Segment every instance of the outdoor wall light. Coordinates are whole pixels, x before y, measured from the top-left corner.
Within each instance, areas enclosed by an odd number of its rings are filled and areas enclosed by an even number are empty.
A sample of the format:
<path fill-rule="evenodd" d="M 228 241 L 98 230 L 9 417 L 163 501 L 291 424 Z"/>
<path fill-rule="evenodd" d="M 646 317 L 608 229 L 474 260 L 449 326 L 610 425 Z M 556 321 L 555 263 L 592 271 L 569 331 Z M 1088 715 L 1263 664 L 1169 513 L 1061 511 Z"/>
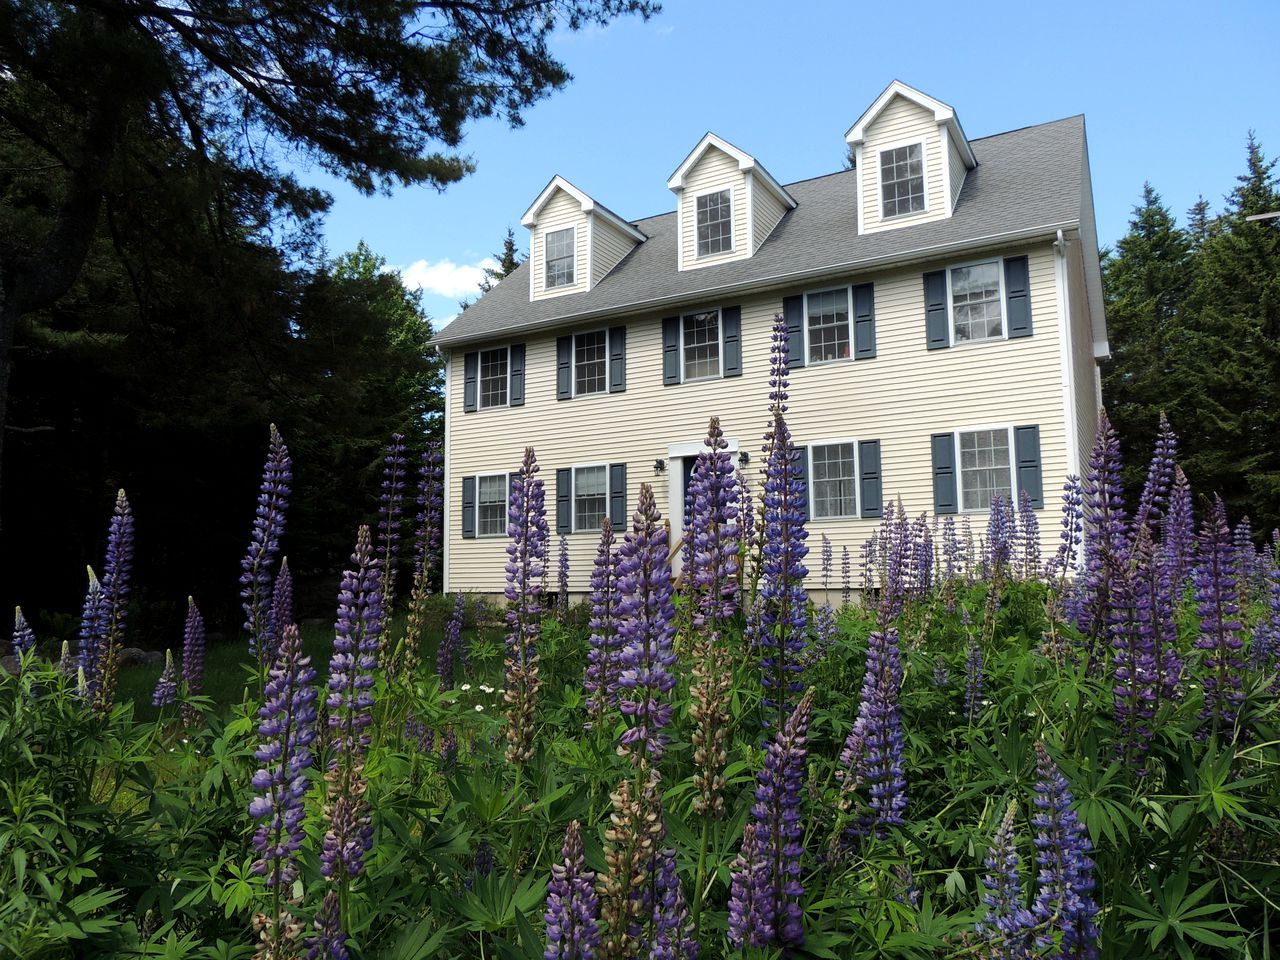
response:
<path fill-rule="evenodd" d="M 750 460 L 750 453 L 744 450 L 739 453 L 738 462 L 740 466 L 746 466 Z"/>
<path fill-rule="evenodd" d="M 665 460 L 661 459 L 656 459 L 654 462 L 654 474 L 661 474 L 665 472 L 666 464 Z"/>

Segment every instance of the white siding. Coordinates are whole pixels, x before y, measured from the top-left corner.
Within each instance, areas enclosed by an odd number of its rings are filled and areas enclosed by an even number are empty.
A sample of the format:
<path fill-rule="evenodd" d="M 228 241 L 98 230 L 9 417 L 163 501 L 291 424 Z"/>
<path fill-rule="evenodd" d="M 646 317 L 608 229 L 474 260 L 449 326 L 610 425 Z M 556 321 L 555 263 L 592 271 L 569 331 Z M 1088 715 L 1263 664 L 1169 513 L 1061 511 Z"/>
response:
<path fill-rule="evenodd" d="M 738 168 L 737 162 L 725 152 L 715 147 L 709 147 L 687 174 L 679 202 L 679 215 L 682 270 L 749 257 L 752 251 L 748 220 L 747 186 L 745 176 Z M 696 198 L 700 195 L 725 189 L 731 189 L 733 224 L 733 251 L 698 258 L 697 253 Z"/>
<path fill-rule="evenodd" d="M 758 250 L 785 213 L 787 208 L 779 199 L 774 192 L 762 184 L 759 178 L 753 178 L 752 183 L 753 198 L 752 251 Z"/>
<path fill-rule="evenodd" d="M 625 235 L 612 224 L 598 216 L 591 216 L 592 243 L 592 272 L 591 281 L 592 287 L 611 271 L 636 245 L 636 240 Z"/>
<path fill-rule="evenodd" d="M 934 351 L 926 351 L 922 273 L 945 266 L 945 262 L 831 280 L 875 283 L 878 356 L 870 361 L 836 361 L 792 371 L 789 422 L 798 445 L 839 438 L 880 440 L 885 501 L 900 496 L 911 515 L 933 510 L 930 434 L 973 426 L 1039 424 L 1046 506 L 1040 517 L 1045 553 L 1056 547 L 1057 492 L 1067 464 L 1054 255 L 1048 243 L 1004 252 L 1029 254 L 1034 336 Z M 769 346 L 772 318 L 781 308 L 782 292 L 723 302 L 742 306 L 742 377 L 663 387 L 660 317 L 671 309 L 628 319 L 627 391 L 560 401 L 555 400 L 555 339 L 560 330 L 527 340 L 525 407 L 462 414 L 463 349 L 454 350 L 447 406 L 451 429 L 449 588 L 497 593 L 504 586 L 504 539 L 461 539 L 460 500 L 463 476 L 512 468 L 527 443 L 536 448 L 546 486 L 549 519 L 554 530 L 554 469 L 580 464 L 627 462 L 629 507 L 634 505 L 641 482 L 653 483 L 661 513 L 669 515 L 668 483 L 680 474 L 678 461 L 655 475 L 653 461 L 668 458 L 668 445 L 700 441 L 711 415 L 720 415 L 725 433 L 749 452 L 753 488 L 759 491 L 760 446 L 766 419 Z M 846 543 L 855 557 L 877 520 L 812 521 L 810 545 L 815 552 L 822 532 L 832 540 L 836 557 Z M 572 592 L 586 592 L 598 537 L 583 533 L 569 535 Z M 986 515 L 971 516 L 975 535 L 983 531 Z M 1092 381 L 1080 379 L 1080 392 L 1092 392 Z"/>
<path fill-rule="evenodd" d="M 566 192 L 560 190 L 539 210 L 537 222 L 533 229 L 530 245 L 532 264 L 532 298 L 539 299 L 586 291 L 588 287 L 588 223 L 579 203 Z M 546 290 L 545 285 L 545 239 L 546 233 L 574 226 L 576 235 L 574 283 Z"/>
<path fill-rule="evenodd" d="M 864 232 L 871 233 L 913 224 L 943 219 L 948 216 L 948 199 L 945 193 L 942 163 L 947 162 L 943 149 L 942 138 L 932 112 L 898 95 L 885 108 L 866 131 L 862 154 L 862 167 L 860 185 Z M 924 144 L 926 210 L 885 220 L 882 216 L 883 209 L 880 182 L 880 153 L 883 149 L 908 145 L 917 142 Z"/>
<path fill-rule="evenodd" d="M 1072 341 L 1071 361 L 1075 387 L 1074 410 L 1080 469 L 1082 478 L 1096 432 L 1099 411 L 1096 391 L 1097 363 L 1093 355 L 1093 335 L 1083 261 L 1083 244 L 1078 236 L 1069 243 L 1066 269 Z"/>
<path fill-rule="evenodd" d="M 952 136 L 947 136 L 950 186 L 950 200 L 951 208 L 953 211 L 962 188 L 967 170 L 960 150 Z"/>

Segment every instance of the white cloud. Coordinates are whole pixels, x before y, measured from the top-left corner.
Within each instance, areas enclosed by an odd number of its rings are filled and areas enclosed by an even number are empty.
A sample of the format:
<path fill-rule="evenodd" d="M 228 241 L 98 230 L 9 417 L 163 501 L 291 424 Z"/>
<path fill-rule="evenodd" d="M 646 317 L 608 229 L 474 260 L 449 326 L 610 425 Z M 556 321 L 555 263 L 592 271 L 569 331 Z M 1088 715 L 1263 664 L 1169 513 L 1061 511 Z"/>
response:
<path fill-rule="evenodd" d="M 420 289 L 427 293 L 452 298 L 477 295 L 486 268 L 496 268 L 499 264 L 491 257 L 486 257 L 475 264 L 457 264 L 447 258 L 434 262 L 423 259 L 418 260 L 406 267 L 394 267 L 401 275 L 405 285 L 411 289 Z"/>

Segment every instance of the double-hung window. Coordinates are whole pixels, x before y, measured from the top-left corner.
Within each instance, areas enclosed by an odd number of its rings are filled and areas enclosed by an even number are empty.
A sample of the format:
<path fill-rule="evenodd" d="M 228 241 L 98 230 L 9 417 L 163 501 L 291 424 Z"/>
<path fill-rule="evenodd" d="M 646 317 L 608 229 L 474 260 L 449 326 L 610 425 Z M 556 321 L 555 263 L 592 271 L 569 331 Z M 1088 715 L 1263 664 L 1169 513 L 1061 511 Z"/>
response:
<path fill-rule="evenodd" d="M 478 536 L 501 536 L 507 533 L 508 495 L 508 474 L 491 474 L 477 476 L 476 517 L 476 532 Z"/>
<path fill-rule="evenodd" d="M 806 316 L 808 348 L 808 363 L 816 363 L 839 359 L 847 359 L 850 355 L 849 295 L 848 287 L 835 290 L 808 294 Z"/>
<path fill-rule="evenodd" d="M 855 444 L 852 440 L 812 446 L 810 451 L 811 463 L 810 475 L 811 479 L 813 515 L 815 519 L 857 517 Z"/>
<path fill-rule="evenodd" d="M 595 466 L 582 466 L 573 468 L 573 530 L 578 531 L 598 531 L 608 511 L 608 468 L 604 464 Z"/>
<path fill-rule="evenodd" d="M 721 253 L 733 251 L 731 190 L 726 189 L 697 197 L 695 202 L 696 216 L 697 256 L 701 257 Z"/>
<path fill-rule="evenodd" d="M 721 376 L 720 359 L 720 314 L 717 309 L 684 315 L 681 319 L 683 381 Z"/>
<path fill-rule="evenodd" d="M 546 289 L 573 285 L 575 281 L 575 228 L 568 228 L 546 232 L 544 239 L 544 252 L 546 269 L 545 280 Z"/>
<path fill-rule="evenodd" d="M 888 218 L 926 210 L 926 204 L 923 149 L 923 143 L 918 143 L 880 151 L 880 165 L 883 217 Z"/>
<path fill-rule="evenodd" d="M 607 370 L 608 358 L 608 333 L 604 330 L 574 335 L 574 396 L 607 391 L 608 386 Z"/>
<path fill-rule="evenodd" d="M 959 432 L 958 439 L 960 462 L 959 476 L 961 496 L 961 509 L 965 511 L 989 510 L 993 495 L 999 494 L 1007 500 L 1012 500 L 1013 482 L 1010 449 L 1010 434 L 1007 427 Z"/>
<path fill-rule="evenodd" d="M 951 268 L 949 272 L 949 284 L 953 343 L 963 343 L 1002 338 L 1004 334 L 1001 280 L 1001 261 L 987 262 Z"/>
<path fill-rule="evenodd" d="M 479 408 L 484 408 L 504 406 L 509 402 L 509 352 L 507 346 L 480 351 L 479 360 Z"/>

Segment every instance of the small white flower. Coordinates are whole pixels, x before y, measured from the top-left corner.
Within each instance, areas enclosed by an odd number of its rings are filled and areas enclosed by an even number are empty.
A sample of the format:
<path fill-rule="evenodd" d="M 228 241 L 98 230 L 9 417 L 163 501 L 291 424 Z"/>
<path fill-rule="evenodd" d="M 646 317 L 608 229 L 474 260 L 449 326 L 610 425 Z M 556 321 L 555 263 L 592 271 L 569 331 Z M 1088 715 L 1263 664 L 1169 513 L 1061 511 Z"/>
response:
<path fill-rule="evenodd" d="M 480 704 L 476 704 L 474 708 L 477 712 L 483 711 L 484 707 Z"/>
<path fill-rule="evenodd" d="M 494 688 L 485 684 L 480 684 L 479 688 L 482 692 L 490 694 L 494 692 Z"/>
<path fill-rule="evenodd" d="M 471 686 L 468 682 L 461 685 L 460 690 L 464 692 L 471 690 Z"/>

